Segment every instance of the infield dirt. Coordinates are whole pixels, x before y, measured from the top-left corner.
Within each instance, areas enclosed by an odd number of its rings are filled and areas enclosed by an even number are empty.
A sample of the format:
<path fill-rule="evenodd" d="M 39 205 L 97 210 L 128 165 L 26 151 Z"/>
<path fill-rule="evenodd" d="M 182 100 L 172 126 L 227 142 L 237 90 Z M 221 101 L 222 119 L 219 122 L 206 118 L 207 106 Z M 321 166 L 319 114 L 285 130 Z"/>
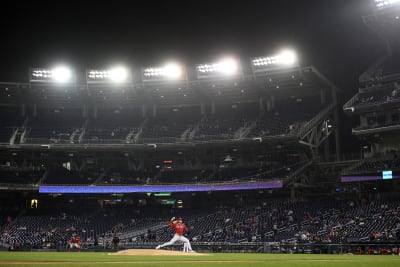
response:
<path fill-rule="evenodd" d="M 169 256 L 167 255 L 174 256 L 204 256 L 208 254 L 198 253 L 187 253 L 180 251 L 165 250 L 159 249 L 161 250 L 149 249 L 127 249 L 129 250 L 124 250 L 113 253 L 108 254 L 111 255 L 116 255 L 114 256 L 123 255 L 144 256 Z"/>

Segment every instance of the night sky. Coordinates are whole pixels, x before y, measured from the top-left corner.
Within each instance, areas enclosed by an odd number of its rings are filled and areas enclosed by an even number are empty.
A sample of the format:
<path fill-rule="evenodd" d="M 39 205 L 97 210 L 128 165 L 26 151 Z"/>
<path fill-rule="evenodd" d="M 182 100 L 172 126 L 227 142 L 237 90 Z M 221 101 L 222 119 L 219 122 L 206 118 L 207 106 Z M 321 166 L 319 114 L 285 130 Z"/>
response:
<path fill-rule="evenodd" d="M 358 76 L 380 55 L 384 54 L 384 46 L 377 36 L 362 23 L 362 16 L 372 12 L 369 0 L 289 0 L 269 1 L 265 0 L 225 1 L 127 1 L 22 1 L 2 1 L 0 15 L 1 42 L 0 57 L 0 81 L 12 81 L 27 82 L 28 67 L 45 67 L 64 61 L 83 73 L 86 68 L 106 67 L 113 63 L 124 63 L 135 68 L 161 64 L 169 59 L 177 59 L 189 65 L 198 63 L 209 62 L 222 55 L 235 55 L 246 61 L 249 57 L 273 54 L 282 47 L 290 47 L 296 49 L 300 57 L 302 65 L 314 65 L 343 89 L 346 96 L 356 92 Z"/>

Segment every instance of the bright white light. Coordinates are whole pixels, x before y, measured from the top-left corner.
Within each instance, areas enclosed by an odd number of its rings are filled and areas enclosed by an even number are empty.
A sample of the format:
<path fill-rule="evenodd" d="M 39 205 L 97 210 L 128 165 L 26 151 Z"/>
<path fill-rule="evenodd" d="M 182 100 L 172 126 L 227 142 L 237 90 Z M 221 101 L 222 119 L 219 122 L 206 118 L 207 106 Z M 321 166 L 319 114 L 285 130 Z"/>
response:
<path fill-rule="evenodd" d="M 288 65 L 292 65 L 293 64 L 297 61 L 297 57 L 295 53 L 292 51 L 286 50 L 288 51 L 283 51 L 279 56 L 279 60 L 280 60 L 282 64 Z"/>
<path fill-rule="evenodd" d="M 231 58 L 227 58 L 216 63 L 209 64 L 205 64 L 197 65 L 197 71 L 203 75 L 212 75 L 214 74 L 231 75 L 239 73 L 239 66 L 238 61 L 235 60 Z"/>
<path fill-rule="evenodd" d="M 179 79 L 184 78 L 183 76 L 184 70 L 182 66 L 178 64 L 174 63 L 170 63 L 162 67 L 151 67 L 143 69 L 143 76 L 147 79 L 151 80 L 152 79 Z"/>
<path fill-rule="evenodd" d="M 233 74 L 237 72 L 238 66 L 237 62 L 235 60 L 231 59 L 226 59 L 222 61 L 219 64 L 218 68 L 220 72 L 227 74 Z"/>
<path fill-rule="evenodd" d="M 214 63 L 216 64 L 205 64 L 199 65 L 197 66 L 197 70 L 202 73 L 216 72 L 218 69 L 218 64 Z"/>
<path fill-rule="evenodd" d="M 182 75 L 182 71 L 181 67 L 177 64 L 169 64 L 165 67 L 164 68 L 164 74 L 169 77 L 172 78 L 178 78 Z"/>
<path fill-rule="evenodd" d="M 400 3 L 400 0 L 375 0 L 375 4 L 377 8 L 382 8 L 393 5 L 399 3 Z"/>
<path fill-rule="evenodd" d="M 267 57 L 261 57 L 252 59 L 251 63 L 253 67 L 261 71 L 264 70 L 269 69 L 271 65 L 272 66 L 287 66 L 294 65 L 298 62 L 297 56 L 295 52 L 290 50 L 285 50 L 280 53 L 276 55 Z"/>
<path fill-rule="evenodd" d="M 60 66 L 55 68 L 51 71 L 51 72 L 53 80 L 61 83 L 66 82 L 70 80 L 72 76 L 72 73 L 70 69 L 64 66 Z"/>
<path fill-rule="evenodd" d="M 126 68 L 122 67 L 117 67 L 110 69 L 108 72 L 108 76 L 111 81 L 116 82 L 123 82 L 127 80 L 128 76 L 128 72 Z M 98 75 L 104 77 L 99 77 L 101 78 L 105 77 L 104 76 L 105 75 Z"/>
<path fill-rule="evenodd" d="M 91 70 L 87 72 L 88 78 L 89 78 L 93 80 L 100 79 L 105 79 L 109 78 L 109 71 L 101 70 Z"/>
<path fill-rule="evenodd" d="M 104 82 L 122 83 L 127 81 L 129 78 L 129 73 L 128 69 L 122 66 L 117 66 L 107 70 L 87 70 L 87 78 L 89 83 Z"/>

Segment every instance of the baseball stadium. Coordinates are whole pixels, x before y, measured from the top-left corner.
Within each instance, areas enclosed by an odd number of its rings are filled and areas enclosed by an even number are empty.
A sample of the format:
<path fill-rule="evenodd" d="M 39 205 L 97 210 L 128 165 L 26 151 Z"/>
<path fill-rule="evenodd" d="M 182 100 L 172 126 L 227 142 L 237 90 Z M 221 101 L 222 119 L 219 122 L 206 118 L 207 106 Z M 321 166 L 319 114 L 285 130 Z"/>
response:
<path fill-rule="evenodd" d="M 186 47 L 177 45 L 174 38 L 187 38 L 189 50 L 205 50 L 166 61 L 164 53 L 153 61 L 136 60 L 135 64 L 98 64 L 87 55 L 101 53 L 110 44 L 123 52 L 124 46 L 114 41 L 79 56 L 75 64 L 57 63 L 57 56 L 38 53 L 29 59 L 28 73 L 20 75 L 15 66 L 26 65 L 26 55 L 0 77 L 16 81 L 0 83 L 0 266 L 233 266 L 292 266 L 400 266 L 400 0 L 315 1 L 309 0 L 298 11 L 309 12 L 300 18 L 305 22 L 313 4 L 321 8 L 318 16 L 333 14 L 345 22 L 346 34 L 339 30 L 325 31 L 325 27 L 338 28 L 340 24 L 309 23 L 303 31 L 316 33 L 321 29 L 333 38 L 325 40 L 329 45 L 313 56 L 292 44 L 255 54 L 263 44 L 253 42 L 239 52 L 214 57 L 216 48 L 210 44 L 222 39 L 208 39 L 202 49 L 192 47 L 190 42 L 199 43 L 196 38 L 185 35 L 192 27 L 182 28 L 179 34 L 170 36 L 171 45 L 182 49 L 182 55 L 187 55 Z M 95 33 L 89 33 L 96 18 L 108 19 L 103 14 L 113 14 L 110 18 L 127 22 L 128 3 L 115 8 L 99 3 L 99 7 L 85 6 L 70 31 L 60 29 L 60 34 L 78 33 L 73 39 L 80 39 L 79 47 L 86 47 Z M 209 21 L 245 21 L 246 11 L 259 18 L 247 23 L 264 23 L 261 17 L 272 10 L 282 10 L 286 5 L 232 1 L 232 10 L 216 20 L 214 16 L 226 3 L 197 8 L 209 12 Z M 18 33 L 33 20 L 64 23 L 69 9 L 60 3 L 59 13 L 50 14 L 39 6 L 18 4 L 4 8 L 11 12 L 21 7 L 20 23 L 1 17 L 2 23 Z M 36 36 L 41 41 L 43 22 L 27 37 L 23 45 L 10 48 L 7 41 L 0 53 L 0 73 L 8 67 L 7 50 L 16 51 L 28 43 L 34 52 Z M 342 55 L 359 54 L 359 60 L 352 59 L 338 65 L 343 59 L 339 53 L 347 39 L 350 35 L 354 49 Z M 147 40 L 141 36 L 142 53 L 156 54 L 154 48 L 169 45 Z M 123 31 L 112 25 L 99 24 L 100 31 Z M 47 32 L 48 42 L 61 47 L 63 42 Z M 207 18 L 206 14 L 193 12 L 181 16 Z M 120 42 L 136 43 L 138 39 L 121 38 Z M 149 40 L 156 40 L 164 31 L 159 30 Z M 14 33 L 3 32 L 6 40 L 11 40 Z M 161 15 L 149 28 L 164 21 Z M 275 32 L 267 38 L 284 38 Z M 320 48 L 324 45 L 305 35 Z M 350 12 L 351 8 L 358 9 L 358 17 Z M 189 8 L 181 6 L 176 13 Z M 167 8 L 165 13 L 177 15 Z"/>

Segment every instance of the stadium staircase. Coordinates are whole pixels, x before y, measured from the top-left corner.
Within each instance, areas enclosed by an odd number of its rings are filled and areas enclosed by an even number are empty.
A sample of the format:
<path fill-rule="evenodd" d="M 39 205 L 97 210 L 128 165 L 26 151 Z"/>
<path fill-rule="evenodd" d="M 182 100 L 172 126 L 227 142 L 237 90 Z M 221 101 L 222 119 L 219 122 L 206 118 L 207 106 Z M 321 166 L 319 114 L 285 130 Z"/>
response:
<path fill-rule="evenodd" d="M 257 125 L 257 121 L 255 119 L 254 121 L 248 122 L 242 127 L 239 128 L 234 134 L 234 139 L 242 139 L 246 138 L 255 127 Z"/>
<path fill-rule="evenodd" d="M 147 117 L 139 126 L 137 133 L 136 132 L 133 136 L 133 140 L 132 138 L 128 139 L 129 134 L 128 133 L 127 140 L 129 140 L 134 143 L 138 143 L 139 141 L 139 140 L 143 134 L 143 130 L 146 125 L 147 125 L 149 120 L 148 119 Z"/>
<path fill-rule="evenodd" d="M 179 139 L 180 139 L 181 142 L 186 142 L 190 137 L 191 132 L 195 129 L 196 126 L 192 125 L 190 125 L 181 135 Z"/>
<path fill-rule="evenodd" d="M 302 126 L 299 132 L 299 136 L 301 140 L 302 139 L 316 126 L 322 121 L 324 120 L 327 115 L 333 111 L 336 106 L 336 103 L 332 103 L 329 105 L 321 111 L 314 117 Z"/>
<path fill-rule="evenodd" d="M 43 184 L 46 179 L 49 175 L 50 174 L 50 170 L 46 170 L 43 174 L 42 176 L 37 183 L 37 185 L 39 185 Z"/>
<path fill-rule="evenodd" d="M 105 169 L 93 183 L 94 185 L 98 185 L 102 183 L 104 179 L 107 174 L 107 172 Z"/>
<path fill-rule="evenodd" d="M 17 127 L 13 132 L 10 138 L 10 145 L 23 143 L 22 140 L 25 140 L 25 136 L 27 131 L 26 125 L 27 126 L 29 119 L 30 118 L 26 117 L 21 127 Z"/>
<path fill-rule="evenodd" d="M 359 82 L 362 84 L 366 84 L 372 82 L 370 81 L 374 81 L 374 79 L 377 75 L 377 71 L 380 65 L 381 66 L 383 64 L 387 57 L 388 56 L 384 55 L 376 60 L 376 62 L 370 66 L 367 70 L 362 73 L 359 78 Z"/>
<path fill-rule="evenodd" d="M 295 183 L 300 174 L 304 172 L 307 168 L 313 164 L 313 161 L 310 160 L 306 162 L 300 167 L 288 175 L 288 176 L 285 181 L 287 184 L 291 184 Z"/>
<path fill-rule="evenodd" d="M 25 132 L 25 128 L 17 128 L 13 133 L 10 139 L 10 144 L 12 145 L 16 144 L 20 144 L 21 142 L 22 137 L 24 132 Z"/>
<path fill-rule="evenodd" d="M 343 108 L 346 113 L 346 111 L 348 112 L 350 111 L 351 113 L 354 112 L 355 108 L 354 110 L 355 102 L 356 104 L 359 100 L 359 97 L 360 93 L 356 93 L 353 97 L 348 100 L 343 107 Z"/>
<path fill-rule="evenodd" d="M 200 124 L 201 124 L 204 119 L 205 121 L 205 117 L 203 117 L 200 122 L 197 123 L 192 129 L 189 133 L 188 138 L 188 140 L 192 141 L 200 129 Z"/>

